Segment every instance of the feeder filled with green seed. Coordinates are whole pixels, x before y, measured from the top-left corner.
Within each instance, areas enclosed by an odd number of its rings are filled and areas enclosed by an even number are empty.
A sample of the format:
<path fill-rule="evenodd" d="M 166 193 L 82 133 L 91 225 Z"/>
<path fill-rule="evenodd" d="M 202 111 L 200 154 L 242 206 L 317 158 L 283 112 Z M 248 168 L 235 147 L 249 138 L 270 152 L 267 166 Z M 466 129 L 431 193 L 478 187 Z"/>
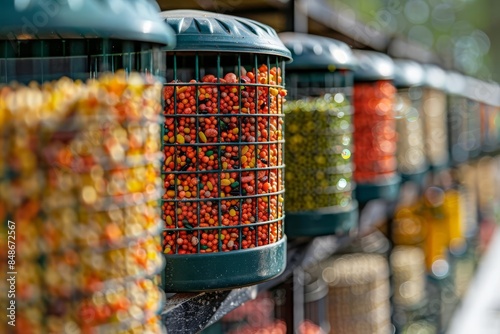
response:
<path fill-rule="evenodd" d="M 365 203 L 371 200 L 380 199 L 391 201 L 395 200 L 398 196 L 401 179 L 398 172 L 397 149 L 398 138 L 396 128 L 397 123 L 395 116 L 396 89 L 393 82 L 394 76 L 394 62 L 389 56 L 376 52 L 371 51 L 355 50 L 354 53 L 357 63 L 354 75 L 354 92 L 353 96 L 354 106 L 353 122 L 354 126 L 354 160 L 355 166 L 354 179 L 356 183 L 356 199 L 361 203 Z"/>
<path fill-rule="evenodd" d="M 425 152 L 425 134 L 422 106 L 424 74 L 425 74 L 421 65 L 413 61 L 407 60 L 394 60 L 395 68 L 395 74 L 394 83 L 397 89 L 396 100 L 394 110 L 397 121 L 396 127 L 398 136 L 397 147 L 397 151 L 398 169 L 402 177 L 403 181 L 411 181 L 419 184 L 423 184 L 425 175 L 428 169 L 428 165 Z"/>
<path fill-rule="evenodd" d="M 425 72 L 424 77 L 422 109 L 421 115 L 423 119 L 425 138 L 425 150 L 428 163 L 431 170 L 440 170 L 446 167 L 449 163 L 448 140 L 447 115 L 446 75 L 446 71 L 435 65 L 427 64 L 423 66 Z"/>
<path fill-rule="evenodd" d="M 164 223 L 163 250 L 167 264 L 163 279 L 166 291 L 196 291 L 236 287 L 257 283 L 279 275 L 286 266 L 286 239 L 284 231 L 284 122 L 283 105 L 286 94 L 284 87 L 284 62 L 290 60 L 290 54 L 273 29 L 258 22 L 237 17 L 201 11 L 176 10 L 163 12 L 162 16 L 177 34 L 177 47 L 172 51 L 167 51 L 167 72 L 163 95 L 165 122 L 162 132 L 164 157 L 163 171 L 164 191 L 162 206 Z"/>
<path fill-rule="evenodd" d="M 351 49 L 344 43 L 328 38 L 298 33 L 283 33 L 279 36 L 287 48 L 291 51 L 294 61 L 287 65 L 287 77 L 288 101 L 285 107 L 287 144 L 286 149 L 287 216 L 286 221 L 286 234 L 290 237 L 313 236 L 333 234 L 339 235 L 348 233 L 355 225 L 357 220 L 357 203 L 353 198 L 354 185 L 352 181 L 353 172 L 352 155 L 352 114 L 353 110 L 351 105 L 354 61 Z"/>

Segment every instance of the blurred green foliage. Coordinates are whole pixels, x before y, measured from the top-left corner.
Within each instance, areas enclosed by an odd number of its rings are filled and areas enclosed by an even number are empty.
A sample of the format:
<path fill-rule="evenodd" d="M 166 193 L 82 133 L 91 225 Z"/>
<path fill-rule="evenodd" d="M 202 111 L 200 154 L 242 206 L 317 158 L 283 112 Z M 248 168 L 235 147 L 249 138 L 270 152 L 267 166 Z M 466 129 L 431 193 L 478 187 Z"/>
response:
<path fill-rule="evenodd" d="M 466 73 L 484 79 L 492 79 L 491 67 L 492 63 L 490 52 L 492 48 L 490 38 L 487 33 L 491 31 L 495 21 L 491 6 L 499 0 L 329 0 L 334 8 L 350 9 L 359 20 L 390 35 L 400 35 L 420 44 L 424 47 L 433 50 L 444 60 L 446 64 Z"/>

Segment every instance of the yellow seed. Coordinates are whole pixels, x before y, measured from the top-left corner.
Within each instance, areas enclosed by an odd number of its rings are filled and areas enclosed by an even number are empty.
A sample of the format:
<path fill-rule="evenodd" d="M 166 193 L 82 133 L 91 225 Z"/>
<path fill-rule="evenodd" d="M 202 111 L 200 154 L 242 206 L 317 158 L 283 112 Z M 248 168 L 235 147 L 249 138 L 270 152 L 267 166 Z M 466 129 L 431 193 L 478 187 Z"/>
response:
<path fill-rule="evenodd" d="M 184 133 L 189 134 L 190 133 L 190 129 L 191 128 L 187 127 L 185 128 L 184 129 Z"/>
<path fill-rule="evenodd" d="M 224 186 L 229 186 L 231 183 L 232 182 L 228 179 L 222 179 L 221 181 L 221 185 Z"/>
<path fill-rule="evenodd" d="M 239 129 L 237 128 L 235 128 L 232 130 L 233 134 L 238 134 L 239 133 Z"/>
<path fill-rule="evenodd" d="M 224 240 L 225 239 L 225 235 L 221 234 L 220 236 L 220 240 Z"/>
<path fill-rule="evenodd" d="M 170 156 L 166 159 L 165 164 L 165 165 L 169 165 L 173 158 L 174 157 Z"/>
<path fill-rule="evenodd" d="M 227 169 L 228 165 L 227 162 L 224 162 L 222 163 L 223 169 Z"/>
<path fill-rule="evenodd" d="M 214 190 L 213 189 L 213 186 L 211 182 L 209 181 L 207 181 L 207 186 L 210 191 Z"/>
<path fill-rule="evenodd" d="M 186 91 L 188 87 L 186 86 L 182 86 L 184 87 L 179 87 L 181 88 L 177 87 L 176 91 L 177 89 L 177 94 L 178 94 L 182 93 Z"/>
<path fill-rule="evenodd" d="M 247 160 L 247 156 L 243 155 L 241 158 L 241 163 L 244 164 Z"/>
<path fill-rule="evenodd" d="M 171 251 L 171 249 L 167 247 L 168 248 L 165 248 L 164 252 L 165 254 L 169 254 Z"/>
<path fill-rule="evenodd" d="M 167 196 L 173 198 L 175 196 L 175 192 L 174 190 L 170 190 L 168 191 L 167 192 Z"/>
<path fill-rule="evenodd" d="M 166 221 L 168 225 L 172 225 L 173 224 L 172 219 L 170 216 L 171 215 L 167 215 L 166 217 Z"/>
<path fill-rule="evenodd" d="M 185 196 L 188 198 L 192 197 L 191 196 L 191 192 L 187 191 L 186 193 L 185 191 Z"/>
<path fill-rule="evenodd" d="M 233 106 L 232 109 L 234 110 L 238 110 L 239 108 L 239 106 Z"/>
<path fill-rule="evenodd" d="M 274 96 L 277 96 L 279 92 L 278 89 L 274 88 L 270 88 L 270 94 Z"/>
<path fill-rule="evenodd" d="M 249 146 L 244 146 L 242 149 L 242 150 L 241 154 L 244 155 L 248 152 L 249 148 Z"/>
<path fill-rule="evenodd" d="M 262 201 L 267 203 L 268 201 L 268 197 L 264 197 L 263 196 Z"/>
<path fill-rule="evenodd" d="M 225 196 L 224 192 L 221 192 L 220 195 L 221 198 L 224 198 Z"/>
<path fill-rule="evenodd" d="M 236 215 L 236 211 L 233 209 L 232 208 L 229 212 L 230 216 L 234 217 Z"/>
<path fill-rule="evenodd" d="M 185 142 L 185 141 L 184 137 L 180 134 L 178 134 L 177 137 L 177 142 L 181 144 L 184 144 Z"/>
<path fill-rule="evenodd" d="M 199 134 L 200 140 L 204 143 L 208 142 L 207 141 L 207 139 L 204 133 L 200 131 Z"/>
<path fill-rule="evenodd" d="M 171 137 L 169 140 L 169 143 L 174 143 L 175 139 L 175 137 Z"/>
<path fill-rule="evenodd" d="M 238 89 L 237 91 L 237 87 L 236 89 L 235 87 L 231 89 L 232 94 L 233 93 L 237 93 Z"/>

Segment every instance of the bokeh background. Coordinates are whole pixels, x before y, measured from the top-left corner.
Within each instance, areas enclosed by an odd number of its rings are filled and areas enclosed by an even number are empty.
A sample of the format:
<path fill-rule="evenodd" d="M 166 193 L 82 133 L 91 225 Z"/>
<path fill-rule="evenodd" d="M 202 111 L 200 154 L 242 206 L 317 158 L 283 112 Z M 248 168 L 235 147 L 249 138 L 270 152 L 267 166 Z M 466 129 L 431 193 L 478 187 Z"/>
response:
<path fill-rule="evenodd" d="M 278 31 L 294 30 L 329 36 L 346 42 L 353 46 L 369 48 L 423 61 L 438 63 L 447 68 L 454 68 L 466 74 L 485 80 L 500 81 L 500 67 L 496 66 L 494 60 L 500 56 L 500 35 L 495 33 L 500 27 L 500 21 L 496 20 L 496 13 L 500 12 L 500 2 L 496 0 L 246 0 L 187 0 L 181 1 L 157 0 L 162 9 L 202 9 L 256 19 L 273 27 Z"/>

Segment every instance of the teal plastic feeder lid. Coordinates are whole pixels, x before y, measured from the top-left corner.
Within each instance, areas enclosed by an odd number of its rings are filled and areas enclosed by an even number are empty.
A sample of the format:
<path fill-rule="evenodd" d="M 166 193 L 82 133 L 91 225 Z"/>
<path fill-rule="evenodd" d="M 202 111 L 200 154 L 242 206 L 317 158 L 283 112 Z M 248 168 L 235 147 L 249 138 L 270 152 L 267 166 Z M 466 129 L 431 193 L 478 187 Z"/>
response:
<path fill-rule="evenodd" d="M 473 101 L 479 102 L 488 105 L 495 105 L 495 100 L 497 99 L 498 93 L 497 86 L 487 82 L 471 77 L 465 77 L 466 87 L 464 94 L 466 97 Z"/>
<path fill-rule="evenodd" d="M 422 65 L 425 73 L 424 78 L 424 86 L 435 89 L 440 90 L 445 90 L 446 88 L 447 78 L 446 71 L 438 66 L 430 64 Z"/>
<path fill-rule="evenodd" d="M 293 62 L 287 65 L 287 70 L 312 70 L 333 71 L 337 69 L 347 69 L 352 70 L 355 66 L 356 62 L 351 49 L 348 45 L 342 42 L 330 38 L 300 33 L 287 32 L 279 34 L 279 38 L 290 51 L 292 55 Z"/>
<path fill-rule="evenodd" d="M 203 11 L 193 10 L 173 10 L 171 11 L 165 11 L 160 14 L 168 25 L 173 28 L 177 36 L 177 45 L 174 51 L 201 51 L 224 52 L 253 53 L 273 55 L 281 56 L 291 60 L 291 53 L 282 43 L 274 29 L 259 22 L 234 16 Z"/>
<path fill-rule="evenodd" d="M 158 14 L 159 8 L 156 3 L 148 0 L 114 0 L 110 1 L 94 0 L 73 0 L 57 1 L 35 0 L 17 0 L 15 1 L 4 1 L 0 15 L 0 39 L 4 40 L 61 39 L 114 39 L 154 43 L 171 47 L 175 46 L 175 36 L 173 32 L 161 19 Z"/>
<path fill-rule="evenodd" d="M 388 56 L 379 52 L 360 50 L 353 50 L 353 54 L 355 57 L 357 65 L 354 72 L 354 77 L 355 81 L 366 81 L 389 80 L 394 79 L 394 75 L 395 69 L 393 60 Z"/>
<path fill-rule="evenodd" d="M 461 74 L 457 72 L 449 72 L 447 73 L 446 84 L 446 90 L 449 94 L 461 96 L 465 96 L 466 86 L 466 82 L 465 77 Z"/>
<path fill-rule="evenodd" d="M 425 73 L 421 65 L 414 61 L 397 59 L 394 62 L 395 69 L 394 78 L 394 83 L 396 87 L 401 88 L 405 88 L 423 85 Z"/>

